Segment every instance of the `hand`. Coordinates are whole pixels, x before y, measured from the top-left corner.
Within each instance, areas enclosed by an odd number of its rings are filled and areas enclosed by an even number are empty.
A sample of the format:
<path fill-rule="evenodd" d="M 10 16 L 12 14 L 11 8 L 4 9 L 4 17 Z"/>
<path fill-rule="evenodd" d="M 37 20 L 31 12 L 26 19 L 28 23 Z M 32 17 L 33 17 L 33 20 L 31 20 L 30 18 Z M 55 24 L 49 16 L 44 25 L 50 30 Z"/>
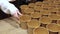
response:
<path fill-rule="evenodd" d="M 10 1 L 5 0 L 1 0 L 0 3 L 0 7 L 3 12 L 7 14 L 10 14 L 14 17 L 18 19 L 19 19 L 19 16 L 22 15 L 19 11 L 16 7 L 14 7 L 16 6 L 11 3 L 8 2 Z"/>
<path fill-rule="evenodd" d="M 17 11 L 13 11 L 16 13 L 12 14 L 13 17 L 18 19 L 19 21 L 19 16 L 23 15 L 18 11 L 20 10 L 15 10 Z"/>
<path fill-rule="evenodd" d="M 8 10 L 9 10 L 11 15 L 15 18 L 19 19 L 19 16 L 23 15 L 19 12 L 19 11 L 17 7 L 14 7 L 16 6 L 10 3 L 8 6 Z"/>

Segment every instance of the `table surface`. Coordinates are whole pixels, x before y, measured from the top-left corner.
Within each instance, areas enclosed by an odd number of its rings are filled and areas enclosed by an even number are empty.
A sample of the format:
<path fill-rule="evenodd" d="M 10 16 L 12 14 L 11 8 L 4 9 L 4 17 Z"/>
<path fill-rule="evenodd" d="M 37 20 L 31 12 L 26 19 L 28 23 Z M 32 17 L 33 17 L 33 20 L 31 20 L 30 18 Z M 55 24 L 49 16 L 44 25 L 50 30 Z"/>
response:
<path fill-rule="evenodd" d="M 21 29 L 17 23 L 13 20 L 12 20 L 9 18 L 1 20 L 0 21 L 0 34 L 27 34 L 27 30 Z"/>

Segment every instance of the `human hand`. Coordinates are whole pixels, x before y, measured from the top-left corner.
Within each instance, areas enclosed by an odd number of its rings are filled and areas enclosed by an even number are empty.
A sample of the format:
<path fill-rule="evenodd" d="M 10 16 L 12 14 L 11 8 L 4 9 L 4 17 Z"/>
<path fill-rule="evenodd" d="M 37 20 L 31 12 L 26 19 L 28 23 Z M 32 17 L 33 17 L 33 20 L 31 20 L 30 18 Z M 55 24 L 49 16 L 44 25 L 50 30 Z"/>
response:
<path fill-rule="evenodd" d="M 15 10 L 17 11 L 13 11 L 16 13 L 12 14 L 13 17 L 19 19 L 19 16 L 23 15 L 18 11 L 20 10 Z"/>
<path fill-rule="evenodd" d="M 0 7 L 3 12 L 7 14 L 10 14 L 14 17 L 18 19 L 20 18 L 18 17 L 22 15 L 19 11 L 16 7 L 14 7 L 16 6 L 11 3 L 8 2 L 10 1 L 5 0 L 1 0 L 0 3 Z"/>
<path fill-rule="evenodd" d="M 10 3 L 8 7 L 8 9 L 11 15 L 15 18 L 19 19 L 19 16 L 23 15 L 19 12 L 19 11 L 17 7 L 14 7 L 16 6 Z"/>

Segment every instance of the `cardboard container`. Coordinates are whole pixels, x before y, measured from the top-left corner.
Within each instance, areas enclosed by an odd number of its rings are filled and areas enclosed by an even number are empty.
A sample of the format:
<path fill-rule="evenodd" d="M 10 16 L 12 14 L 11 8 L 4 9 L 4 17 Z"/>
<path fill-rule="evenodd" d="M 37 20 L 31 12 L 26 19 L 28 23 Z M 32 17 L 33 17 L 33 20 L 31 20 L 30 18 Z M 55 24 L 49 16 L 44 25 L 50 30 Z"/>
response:
<path fill-rule="evenodd" d="M 44 9 L 40 11 L 40 14 L 45 15 L 50 15 L 50 10 L 46 10 Z"/>
<path fill-rule="evenodd" d="M 31 20 L 31 17 L 27 15 L 23 15 L 21 16 L 20 17 L 20 27 L 24 29 L 27 29 L 28 28 L 27 23 L 28 22 Z"/>
<path fill-rule="evenodd" d="M 42 6 L 43 3 L 39 1 L 35 3 L 35 5 L 40 6 Z"/>
<path fill-rule="evenodd" d="M 49 34 L 58 34 L 60 32 L 53 32 L 49 31 Z"/>
<path fill-rule="evenodd" d="M 46 24 L 50 24 L 51 22 L 51 21 L 50 17 L 41 17 L 39 20 L 40 23 Z"/>
<path fill-rule="evenodd" d="M 22 5 L 20 6 L 21 10 L 25 10 L 25 9 L 29 8 L 28 5 Z"/>
<path fill-rule="evenodd" d="M 31 8 L 34 8 L 35 4 L 36 3 L 30 3 L 27 5 Z"/>
<path fill-rule="evenodd" d="M 21 22 L 20 25 L 21 28 L 24 29 L 28 29 L 27 23 L 25 22 Z"/>
<path fill-rule="evenodd" d="M 33 29 L 38 28 L 40 25 L 39 21 L 35 19 L 31 20 L 31 21 L 27 23 L 28 29 L 27 33 L 28 31 L 28 34 L 33 34 Z"/>
<path fill-rule="evenodd" d="M 38 28 L 40 25 L 39 21 L 35 19 L 34 19 L 29 22 L 27 24 L 29 28 Z"/>
<path fill-rule="evenodd" d="M 31 19 L 32 18 L 28 15 L 23 15 L 21 16 L 20 17 L 20 22 L 29 22 Z"/>
<path fill-rule="evenodd" d="M 60 25 L 60 20 L 57 20 L 57 24 Z"/>
<path fill-rule="evenodd" d="M 30 8 L 24 10 L 22 10 L 22 13 L 27 14 L 33 14 L 34 13 L 34 9 Z"/>
<path fill-rule="evenodd" d="M 60 15 L 60 11 L 59 12 L 58 10 L 57 15 Z"/>
<path fill-rule="evenodd" d="M 40 18 L 41 16 L 42 15 L 38 12 L 33 12 L 35 13 L 31 14 L 31 17 L 34 18 Z"/>
<path fill-rule="evenodd" d="M 60 34 L 60 31 L 57 33 Z"/>
<path fill-rule="evenodd" d="M 53 20 L 60 20 L 60 16 L 56 15 L 57 14 L 52 14 L 48 16 Z"/>
<path fill-rule="evenodd" d="M 49 31 L 54 32 L 59 32 L 60 28 L 60 26 L 54 23 L 50 23 L 52 24 L 48 24 L 46 27 Z"/>
<path fill-rule="evenodd" d="M 42 7 L 38 6 L 34 6 L 34 10 L 38 12 L 40 12 L 41 9 L 42 11 Z"/>
<path fill-rule="evenodd" d="M 27 34 L 33 34 L 33 29 L 35 28 L 28 28 L 27 32 L 29 33 Z"/>
<path fill-rule="evenodd" d="M 40 27 L 38 28 L 37 28 L 33 30 L 33 34 L 49 34 L 49 32 L 46 28 Z"/>

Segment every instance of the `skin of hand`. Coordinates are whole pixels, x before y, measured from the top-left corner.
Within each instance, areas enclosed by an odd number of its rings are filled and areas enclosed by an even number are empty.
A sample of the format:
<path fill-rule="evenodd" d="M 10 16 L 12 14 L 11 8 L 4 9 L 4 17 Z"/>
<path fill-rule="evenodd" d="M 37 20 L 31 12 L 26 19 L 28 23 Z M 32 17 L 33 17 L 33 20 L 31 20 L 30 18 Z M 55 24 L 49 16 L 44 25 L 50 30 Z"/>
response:
<path fill-rule="evenodd" d="M 22 15 L 17 8 L 18 7 L 14 7 L 16 6 L 14 5 L 10 3 L 9 3 L 8 7 L 7 7 L 10 12 L 11 15 L 16 18 L 19 19 L 19 15 L 20 17 Z"/>
<path fill-rule="evenodd" d="M 23 15 L 18 11 L 20 10 L 16 10 L 14 14 L 12 14 L 13 17 L 18 19 L 19 21 L 19 16 Z"/>
<path fill-rule="evenodd" d="M 20 18 L 18 17 L 22 15 L 16 7 L 12 4 L 8 5 L 11 7 L 9 8 L 8 6 L 9 11 L 10 9 L 10 14 L 14 17 L 18 19 Z"/>

